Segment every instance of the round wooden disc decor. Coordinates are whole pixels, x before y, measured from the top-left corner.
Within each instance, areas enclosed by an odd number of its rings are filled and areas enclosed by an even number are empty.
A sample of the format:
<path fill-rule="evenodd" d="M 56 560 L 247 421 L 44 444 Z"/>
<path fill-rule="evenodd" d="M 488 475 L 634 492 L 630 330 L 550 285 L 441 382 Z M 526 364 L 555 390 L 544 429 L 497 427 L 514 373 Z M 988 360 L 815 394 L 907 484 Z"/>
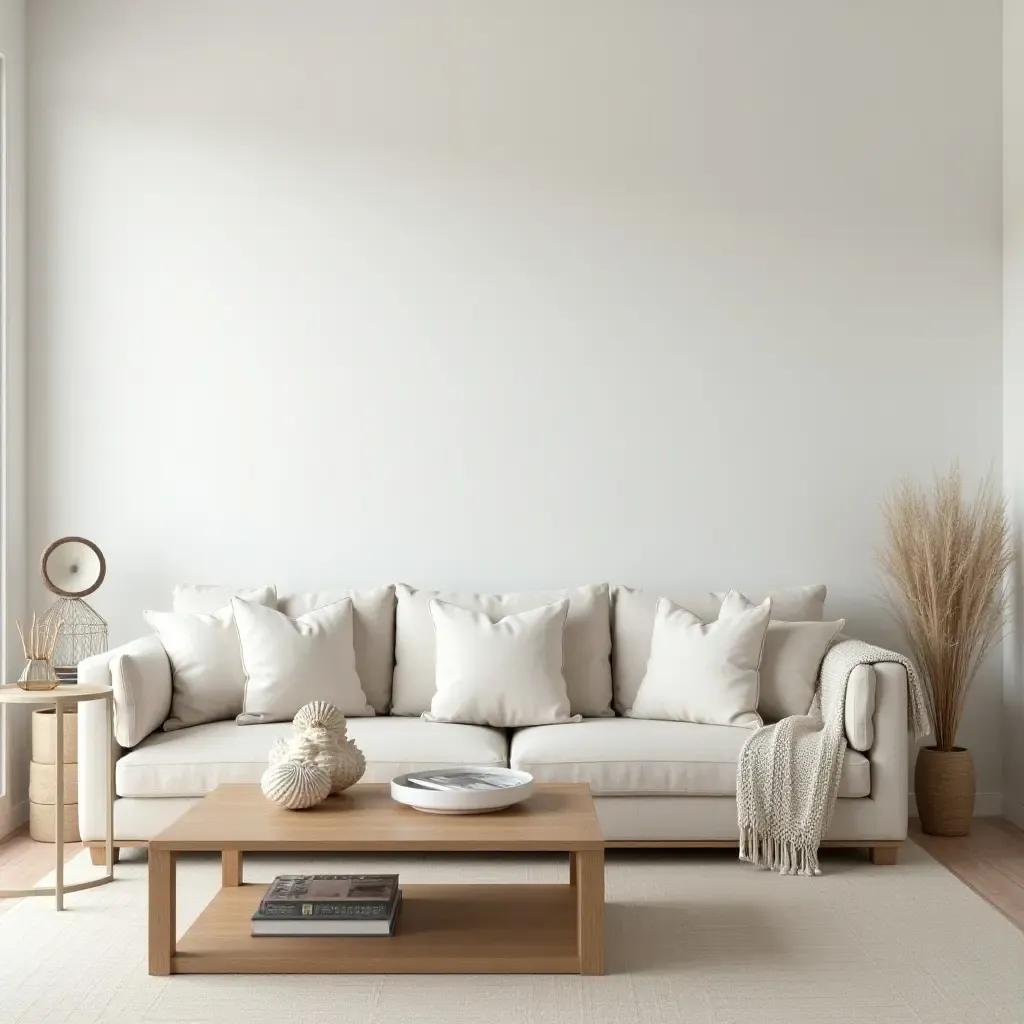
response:
<path fill-rule="evenodd" d="M 96 544 L 82 537 L 68 536 L 55 541 L 46 548 L 41 559 L 41 573 L 45 584 L 50 591 L 61 597 L 80 598 L 88 595 L 97 590 L 104 580 L 106 569 L 105 558 Z"/>

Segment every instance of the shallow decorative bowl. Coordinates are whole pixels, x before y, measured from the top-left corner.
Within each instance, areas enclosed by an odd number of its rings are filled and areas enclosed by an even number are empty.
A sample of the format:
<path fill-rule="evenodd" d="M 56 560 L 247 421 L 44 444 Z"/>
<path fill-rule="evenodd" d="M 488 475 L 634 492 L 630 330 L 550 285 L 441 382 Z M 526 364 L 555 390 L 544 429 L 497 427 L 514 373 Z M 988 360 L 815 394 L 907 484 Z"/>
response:
<path fill-rule="evenodd" d="M 394 800 L 425 812 L 443 814 L 473 814 L 499 810 L 528 799 L 533 789 L 533 777 L 529 773 L 512 769 L 489 767 L 467 767 L 458 769 L 439 769 L 408 773 L 394 778 L 391 783 L 391 795 Z M 440 789 L 430 787 L 428 780 L 463 788 Z"/>

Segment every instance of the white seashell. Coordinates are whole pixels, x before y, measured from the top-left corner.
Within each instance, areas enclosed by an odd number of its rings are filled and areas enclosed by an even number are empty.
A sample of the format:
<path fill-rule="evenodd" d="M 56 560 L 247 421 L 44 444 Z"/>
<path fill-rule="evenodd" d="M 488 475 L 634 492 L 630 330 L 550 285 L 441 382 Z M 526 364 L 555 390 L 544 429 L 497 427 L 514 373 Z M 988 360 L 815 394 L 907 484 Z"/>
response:
<path fill-rule="evenodd" d="M 267 798 L 287 809 L 296 810 L 308 808 L 321 802 L 329 795 L 331 788 L 331 777 L 324 768 L 313 762 L 286 761 L 270 766 L 263 774 L 260 787 Z"/>
<path fill-rule="evenodd" d="M 296 733 L 306 733 L 313 729 L 321 728 L 331 732 L 345 731 L 346 725 L 346 719 L 342 712 L 334 705 L 323 701 L 313 701 L 302 707 L 294 716 L 293 723 Z"/>
<path fill-rule="evenodd" d="M 290 740 L 285 738 L 279 738 L 273 745 L 270 751 L 268 760 L 270 765 L 274 765 L 282 761 L 289 759 L 289 746 Z"/>
<path fill-rule="evenodd" d="M 365 773 L 366 765 L 364 756 L 359 748 L 351 741 L 340 743 L 332 743 L 323 747 L 316 756 L 316 763 L 328 770 L 331 778 L 331 792 L 336 794 L 341 792 L 355 784 Z"/>
<path fill-rule="evenodd" d="M 315 762 L 322 746 L 305 735 L 294 736 L 287 742 L 288 760 L 294 760 L 303 762 L 310 761 Z"/>

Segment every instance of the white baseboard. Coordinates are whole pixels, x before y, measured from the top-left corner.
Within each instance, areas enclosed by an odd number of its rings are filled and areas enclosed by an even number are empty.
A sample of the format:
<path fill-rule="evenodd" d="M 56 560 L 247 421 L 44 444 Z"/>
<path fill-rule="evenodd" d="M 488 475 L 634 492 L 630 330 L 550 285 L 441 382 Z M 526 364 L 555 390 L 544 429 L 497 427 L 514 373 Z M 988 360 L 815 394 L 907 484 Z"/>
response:
<path fill-rule="evenodd" d="M 1003 798 L 1000 792 L 977 792 L 975 796 L 974 817 L 990 817 L 1004 815 Z M 915 793 L 909 793 L 909 816 L 914 817 L 918 816 Z"/>
<path fill-rule="evenodd" d="M 5 814 L 0 812 L 0 839 L 19 828 L 28 821 L 29 813 L 29 801 L 24 800 L 6 810 Z"/>

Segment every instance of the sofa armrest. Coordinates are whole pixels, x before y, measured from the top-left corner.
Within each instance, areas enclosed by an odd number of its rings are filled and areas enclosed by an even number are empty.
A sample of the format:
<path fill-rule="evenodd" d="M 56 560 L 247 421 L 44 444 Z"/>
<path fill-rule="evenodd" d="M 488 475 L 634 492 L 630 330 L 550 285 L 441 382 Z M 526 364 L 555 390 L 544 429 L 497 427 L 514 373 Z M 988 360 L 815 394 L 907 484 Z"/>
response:
<path fill-rule="evenodd" d="M 115 751 L 112 756 L 119 757 L 123 749 L 133 747 L 163 724 L 170 710 L 172 689 L 170 664 L 157 636 L 148 636 L 84 660 L 78 665 L 79 682 L 109 686 L 113 689 Z M 106 701 L 89 701 L 80 703 L 78 717 L 79 821 L 82 840 L 87 841 L 102 839 L 105 833 L 106 771 L 107 760 L 111 755 L 106 746 Z"/>
<path fill-rule="evenodd" d="M 874 664 L 857 665 L 850 674 L 847 688 L 845 706 L 845 731 L 848 744 L 852 749 L 864 753 L 870 750 L 874 742 L 874 717 L 876 708 L 877 677 Z"/>
<path fill-rule="evenodd" d="M 875 806 L 874 811 L 875 839 L 906 839 L 908 818 L 908 682 L 906 670 L 900 663 L 880 662 L 872 666 L 876 681 L 873 743 L 867 753 L 870 762 L 871 784 L 871 799 Z"/>

